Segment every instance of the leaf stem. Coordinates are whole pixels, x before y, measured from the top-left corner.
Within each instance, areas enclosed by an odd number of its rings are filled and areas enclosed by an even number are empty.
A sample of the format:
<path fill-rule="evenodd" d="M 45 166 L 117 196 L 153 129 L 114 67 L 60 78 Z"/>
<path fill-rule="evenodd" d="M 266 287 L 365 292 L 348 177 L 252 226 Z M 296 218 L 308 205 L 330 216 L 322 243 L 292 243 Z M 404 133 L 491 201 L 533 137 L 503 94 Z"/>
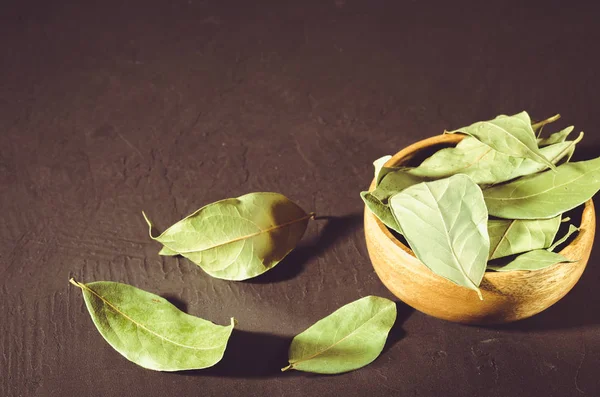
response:
<path fill-rule="evenodd" d="M 289 364 L 289 365 L 283 368 L 281 368 L 281 372 L 283 372 L 287 371 L 294 368 L 293 367 L 292 365 L 294 364 Z"/>
<path fill-rule="evenodd" d="M 558 120 L 561 117 L 560 114 L 554 114 L 556 115 L 552 116 L 551 117 L 541 121 L 532 124 L 532 129 L 536 129 L 542 127 L 547 124 L 551 123 Z"/>
<path fill-rule="evenodd" d="M 74 279 L 75 278 L 70 278 L 69 280 L 69 284 L 70 283 L 75 286 L 79 288 L 82 288 L 81 284 Z"/>

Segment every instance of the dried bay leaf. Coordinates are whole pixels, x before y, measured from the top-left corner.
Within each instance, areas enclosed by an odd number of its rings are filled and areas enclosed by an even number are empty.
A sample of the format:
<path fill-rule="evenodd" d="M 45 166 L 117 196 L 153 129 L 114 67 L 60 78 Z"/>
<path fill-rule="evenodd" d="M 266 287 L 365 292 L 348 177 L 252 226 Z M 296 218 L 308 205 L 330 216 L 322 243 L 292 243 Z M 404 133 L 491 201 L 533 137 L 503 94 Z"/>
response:
<path fill-rule="evenodd" d="M 529 116 L 526 111 L 510 116 L 501 115 L 492 120 L 477 122 L 469 126 L 460 128 L 452 131 L 446 131 L 446 133 L 463 133 L 472 136 L 501 153 L 515 157 L 527 158 L 536 162 L 544 164 L 552 169 L 556 168 L 540 151 L 537 144 L 536 138 Z"/>
<path fill-rule="evenodd" d="M 161 250 L 159 251 L 159 255 L 164 256 L 175 256 L 179 255 L 179 253 L 168 248 L 169 247 L 163 246 Z"/>
<path fill-rule="evenodd" d="M 485 271 L 490 245 L 487 227 L 488 214 L 481 190 L 469 177 L 463 174 L 458 174 L 448 178 L 414 185 L 391 197 L 390 202 L 391 209 L 415 255 L 433 272 L 459 285 L 475 290 L 481 298 L 481 293 L 478 288 Z"/>
<path fill-rule="evenodd" d="M 383 349 L 389 332 L 396 319 L 397 312 L 395 303 L 387 299 L 374 296 L 368 296 L 343 306 L 328 316 L 320 320 L 303 332 L 294 337 L 289 349 L 289 365 L 281 369 L 284 371 L 292 369 L 323 374 L 333 374 L 351 371 L 367 365 L 376 359 Z"/>
<path fill-rule="evenodd" d="M 222 200 L 205 206 L 173 225 L 156 237 L 151 235 L 152 224 L 143 214 L 150 228 L 150 236 L 168 248 L 167 253 L 175 252 L 191 260 L 213 277 L 230 280 L 243 280 L 257 276 L 272 268 L 293 250 L 304 234 L 309 219 L 314 217 L 314 213 L 308 214 L 297 205 L 279 193 L 260 192 L 247 194 L 236 198 Z"/>
<path fill-rule="evenodd" d="M 571 224 L 568 229 L 567 233 L 562 237 L 555 242 L 549 247 L 546 249 L 549 251 L 553 251 L 559 246 L 568 240 L 570 236 L 574 233 L 579 231 L 579 228 Z"/>
<path fill-rule="evenodd" d="M 104 339 L 119 353 L 136 364 L 148 369 L 160 371 L 175 371 L 208 368 L 216 364 L 222 358 L 234 325 L 233 317 L 229 326 L 220 326 L 182 312 L 164 298 L 125 284 L 103 281 L 84 284 L 71 279 L 70 282 L 82 290 L 84 300 L 93 322 Z"/>
<path fill-rule="evenodd" d="M 510 220 L 496 219 L 488 221 L 488 230 L 490 241 L 490 252 L 489 259 L 491 260 L 537 249 L 548 248 L 551 244 L 555 237 L 561 222 L 561 216 L 543 220 Z"/>
<path fill-rule="evenodd" d="M 537 249 L 539 250 L 534 250 L 521 254 L 506 264 L 490 262 L 488 265 L 488 269 L 499 271 L 510 271 L 523 270 L 530 271 L 539 270 L 559 263 L 568 262 L 574 262 L 557 253 L 552 252 L 544 249 Z"/>
<path fill-rule="evenodd" d="M 483 192 L 488 210 L 490 215 L 507 219 L 545 219 L 554 217 L 578 206 L 592 197 L 600 188 L 600 157 L 592 160 L 570 163 L 566 163 L 558 167 L 556 172 L 549 171 L 527 176 L 508 183 L 487 188 Z"/>
<path fill-rule="evenodd" d="M 374 177 L 376 182 L 376 186 L 378 185 L 382 178 L 390 172 L 394 171 L 396 169 L 389 167 L 384 167 L 385 163 L 393 157 L 391 155 L 387 155 L 378 159 L 373 162 L 374 170 Z"/>
<path fill-rule="evenodd" d="M 388 227 L 397 232 L 402 234 L 400 227 L 397 222 L 392 213 L 389 205 L 384 204 L 370 193 L 365 191 L 361 193 L 361 197 L 369 210 L 383 223 Z"/>
<path fill-rule="evenodd" d="M 425 160 L 416 168 L 403 170 L 409 174 L 427 178 L 442 178 L 461 173 L 468 175 L 478 184 L 495 184 L 507 181 L 522 176 L 548 169 L 546 165 L 529 159 L 510 156 L 499 152 L 487 145 L 472 137 L 466 137 L 454 147 L 440 150 Z M 571 155 L 575 145 L 583 138 L 583 133 L 574 141 L 560 142 L 540 149 L 541 154 L 554 164 Z"/>
<path fill-rule="evenodd" d="M 558 132 L 552 134 L 546 138 L 538 138 L 537 141 L 539 147 L 546 146 L 558 143 L 564 142 L 568 136 L 573 130 L 575 126 L 570 126 Z"/>
<path fill-rule="evenodd" d="M 401 168 L 385 175 L 375 189 L 371 192 L 372 196 L 379 200 L 382 204 L 387 204 L 389 198 L 393 195 L 407 188 L 408 187 L 431 179 L 414 175 L 412 175 Z"/>

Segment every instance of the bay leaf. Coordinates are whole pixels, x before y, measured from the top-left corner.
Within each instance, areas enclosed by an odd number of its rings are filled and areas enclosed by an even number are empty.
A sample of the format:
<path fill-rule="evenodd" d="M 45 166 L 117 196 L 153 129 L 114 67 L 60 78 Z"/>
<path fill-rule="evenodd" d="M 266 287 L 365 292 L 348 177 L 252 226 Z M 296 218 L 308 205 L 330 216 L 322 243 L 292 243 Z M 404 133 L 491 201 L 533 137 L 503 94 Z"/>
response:
<path fill-rule="evenodd" d="M 534 250 L 521 254 L 508 263 L 504 264 L 490 262 L 487 268 L 496 271 L 513 271 L 520 270 L 533 271 L 542 269 L 559 263 L 568 262 L 574 262 L 557 253 L 542 249 Z"/>
<path fill-rule="evenodd" d="M 538 138 L 537 141 L 539 147 L 546 146 L 558 143 L 564 142 L 573 130 L 575 126 L 570 126 L 558 132 L 552 134 L 546 138 Z"/>
<path fill-rule="evenodd" d="M 549 247 L 546 250 L 553 251 L 559 246 L 568 240 L 570 236 L 574 233 L 579 231 L 579 228 L 571 224 L 568 229 L 567 233 L 555 242 Z"/>
<path fill-rule="evenodd" d="M 491 260 L 516 254 L 536 249 L 548 248 L 552 243 L 560 226 L 561 220 L 560 215 L 553 218 L 540 220 L 508 220 L 500 219 L 488 220 L 488 230 L 490 241 L 490 252 L 489 259 Z"/>
<path fill-rule="evenodd" d="M 492 120 L 477 122 L 469 126 L 460 128 L 452 131 L 445 131 L 448 133 L 463 133 L 472 136 L 501 153 L 515 157 L 527 158 L 540 163 L 544 164 L 552 169 L 556 168 L 549 160 L 545 158 L 538 148 L 535 134 L 532 128 L 530 117 L 525 111 L 512 116 L 501 115 Z"/>
<path fill-rule="evenodd" d="M 592 197 L 600 188 L 600 157 L 592 160 L 566 163 L 558 167 L 556 172 L 547 171 L 527 176 L 508 183 L 487 188 L 483 192 L 488 210 L 490 215 L 507 219 L 545 219 L 554 217 L 580 205 Z"/>
<path fill-rule="evenodd" d="M 424 182 L 410 187 L 391 197 L 390 204 L 392 211 L 410 246 L 418 258 L 435 273 L 459 285 L 475 290 L 481 299 L 481 293 L 478 287 L 484 274 L 490 245 L 487 227 L 488 214 L 480 187 L 465 174 L 458 174 L 451 177 L 431 182 Z"/>
<path fill-rule="evenodd" d="M 304 234 L 309 219 L 314 217 L 314 213 L 308 214 L 297 205 L 281 194 L 261 192 L 252 193 L 236 198 L 222 200 L 205 206 L 173 225 L 156 237 L 152 236 L 152 224 L 144 214 L 150 229 L 150 236 L 168 248 L 167 253 L 176 252 L 200 266 L 206 273 L 217 278 L 231 280 L 243 280 L 257 276 L 272 268 L 293 250 Z"/>
<path fill-rule="evenodd" d="M 303 332 L 294 337 L 289 348 L 289 365 L 283 368 L 282 371 L 293 369 L 302 371 L 325 374 L 333 374 L 351 371 L 367 365 L 376 359 L 380 354 L 385 344 L 388 334 L 396 319 L 397 312 L 395 303 L 387 299 L 374 296 L 367 296 L 342 307 L 326 317 L 320 320 Z"/>
<path fill-rule="evenodd" d="M 384 167 L 385 163 L 393 157 L 391 155 L 387 155 L 378 159 L 373 162 L 374 168 L 374 177 L 376 182 L 376 186 L 378 185 L 382 178 L 390 172 L 394 171 L 396 168 L 388 167 Z"/>
<path fill-rule="evenodd" d="M 164 256 L 175 256 L 179 255 L 179 253 L 168 248 L 169 247 L 163 246 L 161 250 L 159 251 L 159 255 Z"/>
<path fill-rule="evenodd" d="M 233 317 L 229 326 L 220 326 L 203 319 L 183 313 L 165 299 L 161 297 L 126 284 L 104 281 L 83 284 L 71 278 L 70 282 L 81 289 L 85 303 L 93 322 L 102 336 L 113 348 L 127 359 L 144 368 L 160 371 L 175 371 L 208 368 L 216 364 L 222 358 L 234 325 Z"/>
<path fill-rule="evenodd" d="M 377 187 L 371 192 L 372 196 L 378 199 L 382 204 L 387 204 L 388 200 L 392 195 L 401 191 L 410 186 L 431 179 L 410 174 L 403 169 L 399 169 L 392 172 L 387 173 L 382 179 Z"/>
<path fill-rule="evenodd" d="M 442 178 L 461 173 L 469 175 L 475 183 L 484 185 L 491 184 L 496 184 L 547 169 L 547 166 L 529 159 L 510 156 L 499 152 L 472 137 L 466 137 L 454 147 L 440 150 L 425 160 L 416 168 L 403 170 L 409 174 L 427 178 Z M 554 165 L 572 153 L 573 148 L 583 138 L 583 132 L 577 140 L 557 143 L 543 148 L 539 151 Z"/>
<path fill-rule="evenodd" d="M 365 191 L 360 193 L 360 195 L 368 209 L 383 223 L 389 228 L 401 234 L 402 232 L 388 205 L 384 204 L 370 193 Z"/>

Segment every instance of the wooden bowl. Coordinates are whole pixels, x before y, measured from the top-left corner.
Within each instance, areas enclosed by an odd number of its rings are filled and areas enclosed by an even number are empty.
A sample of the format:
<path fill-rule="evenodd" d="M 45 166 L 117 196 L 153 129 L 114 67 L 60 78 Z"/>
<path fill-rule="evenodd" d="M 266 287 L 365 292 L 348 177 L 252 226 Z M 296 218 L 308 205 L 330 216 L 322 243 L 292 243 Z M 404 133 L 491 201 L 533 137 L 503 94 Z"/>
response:
<path fill-rule="evenodd" d="M 584 270 L 589 259 L 594 239 L 596 222 L 594 206 L 591 199 L 585 203 L 579 232 L 574 240 L 560 252 L 565 257 L 578 262 L 557 264 L 547 268 L 535 271 L 486 272 L 480 285 L 483 300 L 479 299 L 475 291 L 460 286 L 434 273 L 415 257 L 411 249 L 396 239 L 383 223 L 366 208 L 364 215 L 365 236 L 369 254 L 376 273 L 387 288 L 400 299 L 417 310 L 435 317 L 455 322 L 473 324 L 497 324 L 510 322 L 526 318 L 539 313 L 558 301 L 569 292 L 579 279 Z M 447 134 L 420 141 L 400 151 L 387 162 L 385 166 L 397 166 L 436 148 L 453 146 L 463 139 L 463 135 Z M 376 188 L 374 180 L 369 190 Z"/>

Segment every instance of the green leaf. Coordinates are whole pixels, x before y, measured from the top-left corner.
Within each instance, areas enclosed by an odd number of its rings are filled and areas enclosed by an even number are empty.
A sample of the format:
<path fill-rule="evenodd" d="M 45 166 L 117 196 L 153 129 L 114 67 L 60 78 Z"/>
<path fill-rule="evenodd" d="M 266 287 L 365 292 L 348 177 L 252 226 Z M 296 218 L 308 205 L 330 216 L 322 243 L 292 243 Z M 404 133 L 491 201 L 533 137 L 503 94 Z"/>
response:
<path fill-rule="evenodd" d="M 600 158 L 580 162 L 566 163 L 558 167 L 556 172 L 548 171 L 524 177 L 509 183 L 488 188 L 484 190 L 485 201 L 490 215 L 508 219 L 545 219 L 554 217 L 578 206 L 592 197 L 600 188 Z"/>
<path fill-rule="evenodd" d="M 374 168 L 374 175 L 377 186 L 383 177 L 389 173 L 395 170 L 395 168 L 388 167 L 384 167 L 385 163 L 393 157 L 391 155 L 387 155 L 378 159 L 373 162 Z"/>
<path fill-rule="evenodd" d="M 515 178 L 544 170 L 547 166 L 529 159 L 514 157 L 501 153 L 472 137 L 465 137 L 456 147 L 443 149 L 435 153 L 416 168 L 403 170 L 409 174 L 426 178 L 442 178 L 461 173 L 468 175 L 478 184 L 495 184 L 507 181 Z M 577 140 L 558 143 L 543 148 L 539 151 L 550 161 L 555 164 L 571 153 L 575 144 L 582 140 L 583 134 Z"/>
<path fill-rule="evenodd" d="M 488 269 L 499 271 L 510 271 L 523 270 L 530 271 L 539 270 L 553 265 L 558 263 L 567 262 L 573 262 L 561 255 L 544 249 L 538 249 L 521 254 L 506 264 L 494 263 L 488 264 Z"/>
<path fill-rule="evenodd" d="M 401 169 L 386 174 L 382 179 L 378 186 L 370 193 L 383 204 L 387 204 L 389 198 L 393 195 L 413 185 L 430 179 L 413 175 Z"/>
<path fill-rule="evenodd" d="M 546 146 L 558 143 L 564 142 L 568 136 L 573 130 L 575 126 L 570 126 L 558 132 L 552 134 L 546 138 L 538 138 L 537 141 L 539 147 Z"/>
<path fill-rule="evenodd" d="M 104 339 L 119 353 L 136 364 L 148 369 L 162 371 L 175 371 L 208 368 L 221 360 L 234 325 L 233 317 L 229 326 L 219 326 L 200 318 L 183 313 L 165 299 L 161 297 L 125 284 L 105 281 L 84 284 L 71 279 L 70 282 L 82 290 L 84 300 L 93 322 Z"/>
<path fill-rule="evenodd" d="M 463 127 L 446 133 L 454 133 L 461 132 L 472 136 L 496 150 L 509 156 L 527 158 L 539 163 L 544 164 L 552 169 L 556 168 L 549 160 L 545 158 L 538 148 L 535 135 L 531 125 L 531 121 L 526 111 L 512 116 L 501 115 L 492 120 L 479 122 L 473 124 L 467 127 Z"/>
<path fill-rule="evenodd" d="M 367 365 L 376 359 L 382 351 L 388 334 L 396 319 L 396 306 L 394 302 L 384 298 L 373 296 L 367 296 L 344 306 L 328 316 L 320 320 L 303 332 L 294 337 L 289 349 L 289 365 L 281 370 L 285 371 L 290 369 L 325 374 L 333 374 L 351 371 Z"/>
<path fill-rule="evenodd" d="M 179 255 L 179 253 L 170 249 L 167 247 L 163 246 L 161 250 L 159 251 L 159 255 L 164 256 L 175 256 Z"/>
<path fill-rule="evenodd" d="M 296 246 L 304 234 L 308 221 L 314 214 L 307 214 L 298 206 L 279 193 L 260 193 L 249 194 L 236 198 L 222 200 L 203 207 L 172 226 L 156 237 L 151 235 L 152 224 L 144 214 L 150 229 L 150 236 L 161 243 L 172 252 L 176 252 L 189 259 L 213 277 L 230 280 L 242 280 L 258 276 L 276 265 Z"/>
<path fill-rule="evenodd" d="M 361 192 L 361 197 L 369 210 L 382 222 L 389 228 L 401 234 L 402 232 L 388 205 L 385 205 L 370 193 L 368 192 Z"/>
<path fill-rule="evenodd" d="M 391 209 L 415 255 L 429 268 L 435 273 L 448 279 L 459 285 L 475 290 L 481 298 L 481 294 L 478 287 L 485 272 L 490 243 L 487 228 L 488 215 L 481 189 L 467 175 L 459 174 L 448 178 L 414 185 L 393 196 L 390 200 Z"/>
<path fill-rule="evenodd" d="M 540 220 L 488 220 L 488 230 L 490 241 L 490 252 L 489 259 L 491 260 L 536 249 L 547 248 L 552 244 L 561 222 L 561 217 L 559 216 L 550 219 Z"/>
<path fill-rule="evenodd" d="M 549 247 L 546 249 L 549 251 L 554 251 L 555 249 L 566 241 L 567 241 L 570 236 L 574 233 L 579 231 L 579 228 L 571 224 L 566 234 L 555 242 Z"/>

